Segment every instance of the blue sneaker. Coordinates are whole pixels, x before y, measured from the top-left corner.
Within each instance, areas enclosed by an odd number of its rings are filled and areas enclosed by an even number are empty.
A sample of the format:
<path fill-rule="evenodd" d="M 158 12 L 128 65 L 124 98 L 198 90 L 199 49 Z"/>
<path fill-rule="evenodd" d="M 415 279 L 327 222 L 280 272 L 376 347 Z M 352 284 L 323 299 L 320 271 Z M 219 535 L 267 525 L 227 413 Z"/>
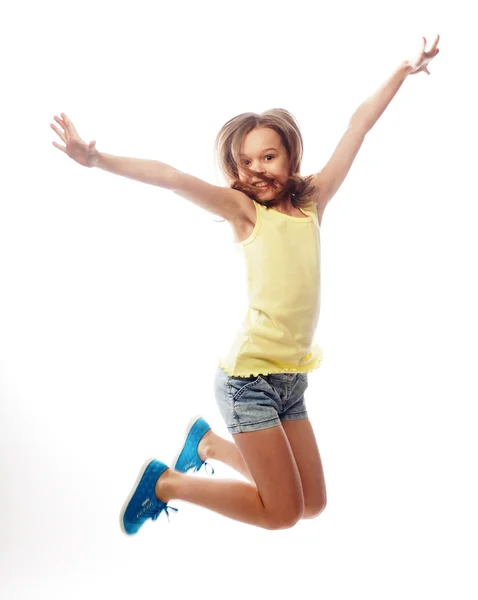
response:
<path fill-rule="evenodd" d="M 185 435 L 185 439 L 178 452 L 171 463 L 171 468 L 177 471 L 185 473 L 193 468 L 195 473 L 204 465 L 207 473 L 206 466 L 210 466 L 212 470 L 212 474 L 214 474 L 214 469 L 210 464 L 200 459 L 198 452 L 198 446 L 200 441 L 203 437 L 211 428 L 207 422 L 199 415 L 195 415 L 189 422 L 186 428 Z"/>
<path fill-rule="evenodd" d="M 155 485 L 158 479 L 169 467 L 160 461 L 150 458 L 143 465 L 140 471 L 135 484 L 123 506 L 120 515 L 120 525 L 123 532 L 128 535 L 136 534 L 145 521 L 150 518 L 155 521 L 164 509 L 168 517 L 169 523 L 169 514 L 168 509 L 178 512 L 178 509 L 169 506 L 164 502 L 157 499 L 155 493 Z"/>

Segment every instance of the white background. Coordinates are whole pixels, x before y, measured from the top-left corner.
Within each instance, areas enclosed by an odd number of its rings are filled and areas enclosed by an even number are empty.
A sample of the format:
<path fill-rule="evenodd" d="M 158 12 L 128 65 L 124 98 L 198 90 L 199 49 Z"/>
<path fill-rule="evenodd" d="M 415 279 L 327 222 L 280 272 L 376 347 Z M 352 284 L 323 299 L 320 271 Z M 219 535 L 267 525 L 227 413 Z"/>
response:
<path fill-rule="evenodd" d="M 414 599 L 443 598 L 477 599 L 476 511 L 477 295 L 476 86 L 476 43 L 470 2 L 251 2 L 19 2 L 2 9 L 0 44 L 2 55 L 0 223 L 0 595 L 10 600 L 156 597 L 227 598 Z M 345 182 L 326 209 L 322 223 L 322 307 L 316 339 L 325 352 L 321 368 L 310 375 L 306 401 L 324 463 L 329 505 L 319 518 L 282 531 L 265 531 L 181 501 L 170 502 L 180 511 L 147 523 L 133 539 L 121 533 L 117 515 L 142 463 L 149 455 L 170 462 L 190 416 L 201 413 L 217 433 L 230 438 L 214 401 L 213 382 L 219 343 L 237 329 L 242 282 L 234 266 L 230 225 L 173 193 L 94 169 L 84 169 L 54 147 L 53 115 L 66 112 L 85 141 L 96 140 L 99 152 L 160 160 L 214 184 L 225 185 L 213 161 L 213 141 L 222 124 L 239 113 L 284 106 L 299 120 L 305 145 L 302 175 L 320 171 L 332 153 L 356 108 L 391 75 L 399 63 L 420 51 L 423 35 L 430 45 L 439 32 L 441 49 L 426 73 L 409 76 L 366 139 Z M 214 461 L 215 477 L 241 477 Z"/>

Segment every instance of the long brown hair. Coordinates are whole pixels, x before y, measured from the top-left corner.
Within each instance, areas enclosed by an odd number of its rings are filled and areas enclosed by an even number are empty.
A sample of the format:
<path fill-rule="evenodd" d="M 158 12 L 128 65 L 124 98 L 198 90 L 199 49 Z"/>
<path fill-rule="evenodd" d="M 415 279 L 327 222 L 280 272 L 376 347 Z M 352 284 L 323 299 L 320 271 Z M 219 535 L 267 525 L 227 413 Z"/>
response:
<path fill-rule="evenodd" d="M 292 205 L 297 208 L 310 207 L 313 203 L 318 191 L 312 182 L 314 175 L 303 177 L 299 173 L 303 154 L 303 139 L 296 119 L 289 111 L 279 108 L 274 108 L 259 114 L 250 112 L 242 113 L 226 122 L 219 131 L 215 143 L 215 151 L 216 159 L 222 172 L 229 182 L 231 188 L 241 191 L 260 204 L 269 208 L 275 206 L 290 195 Z M 257 127 L 264 127 L 272 129 L 278 133 L 287 152 L 289 161 L 289 177 L 283 188 L 273 200 L 259 200 L 254 186 L 240 181 L 238 167 L 240 163 L 240 151 L 241 145 L 246 135 Z M 241 170 L 267 183 L 274 185 L 274 180 L 241 164 Z"/>

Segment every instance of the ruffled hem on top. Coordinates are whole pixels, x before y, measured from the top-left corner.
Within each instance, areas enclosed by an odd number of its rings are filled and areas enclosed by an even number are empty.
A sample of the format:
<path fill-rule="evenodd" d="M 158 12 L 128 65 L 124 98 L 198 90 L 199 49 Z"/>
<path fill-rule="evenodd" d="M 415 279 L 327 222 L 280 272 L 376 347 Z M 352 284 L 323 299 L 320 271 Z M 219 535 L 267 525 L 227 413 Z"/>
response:
<path fill-rule="evenodd" d="M 257 377 L 260 375 L 266 375 L 284 373 L 309 373 L 314 371 L 318 369 L 321 365 L 323 358 L 323 354 L 321 353 L 312 364 L 302 368 L 295 368 L 289 369 L 287 368 L 267 369 L 267 373 L 254 371 L 242 372 L 236 373 L 238 372 L 231 373 L 228 369 L 224 367 L 221 360 L 219 360 L 219 366 L 228 376 L 237 377 Z"/>

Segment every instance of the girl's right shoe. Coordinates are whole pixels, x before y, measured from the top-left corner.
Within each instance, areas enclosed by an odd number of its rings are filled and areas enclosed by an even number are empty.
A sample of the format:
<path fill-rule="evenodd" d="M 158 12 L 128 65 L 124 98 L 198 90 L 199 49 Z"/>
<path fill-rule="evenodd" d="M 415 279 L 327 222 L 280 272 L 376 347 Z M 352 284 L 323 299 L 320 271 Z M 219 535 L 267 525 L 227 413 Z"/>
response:
<path fill-rule="evenodd" d="M 214 475 L 214 468 L 199 457 L 198 448 L 200 441 L 211 428 L 207 422 L 198 414 L 189 421 L 186 427 L 184 440 L 177 453 L 171 463 L 171 468 L 179 472 L 185 473 L 192 469 L 196 472 L 204 465 L 210 466 Z"/>
<path fill-rule="evenodd" d="M 168 509 L 178 512 L 178 509 L 169 506 L 164 502 L 156 498 L 155 491 L 155 486 L 158 479 L 169 467 L 165 464 L 158 460 L 152 459 L 148 459 L 141 468 L 135 483 L 121 510 L 120 517 L 120 525 L 123 532 L 128 535 L 136 534 L 137 532 L 147 519 L 156 520 L 163 510 L 166 512 L 169 522 L 169 514 Z"/>

